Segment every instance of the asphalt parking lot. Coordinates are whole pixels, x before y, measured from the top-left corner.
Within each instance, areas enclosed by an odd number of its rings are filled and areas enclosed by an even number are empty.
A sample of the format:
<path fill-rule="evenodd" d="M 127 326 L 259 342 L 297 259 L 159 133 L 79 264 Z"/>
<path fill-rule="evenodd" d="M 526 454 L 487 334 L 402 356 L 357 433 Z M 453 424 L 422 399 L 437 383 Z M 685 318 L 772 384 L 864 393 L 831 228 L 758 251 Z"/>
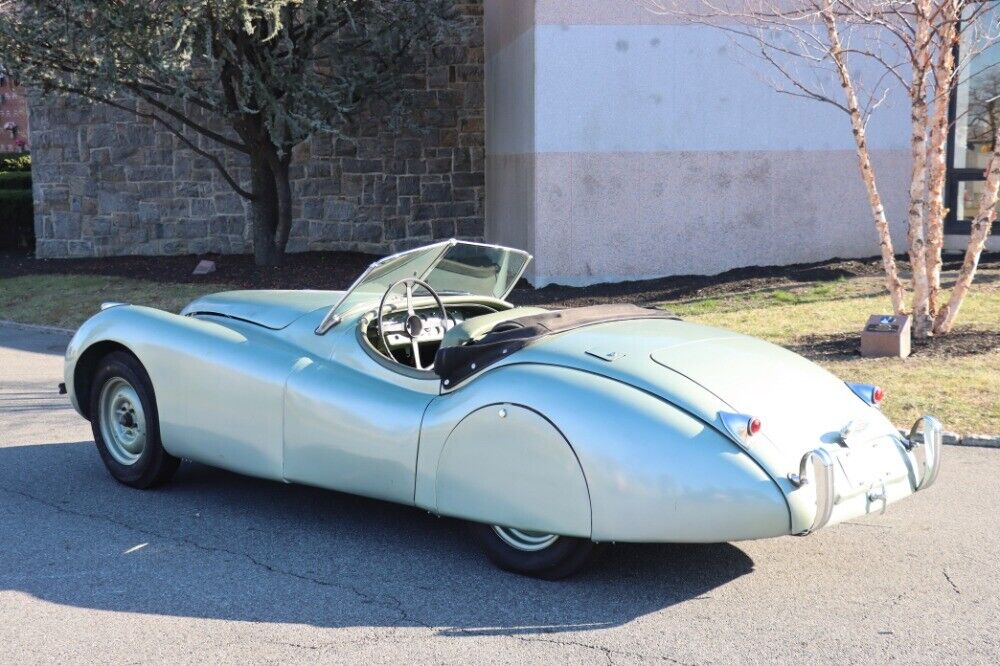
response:
<path fill-rule="evenodd" d="M 938 485 L 876 516 L 831 528 L 809 537 L 702 546 L 616 546 L 595 569 L 570 580 L 552 584 L 495 571 L 467 538 L 460 524 L 412 509 L 320 490 L 249 479 L 186 462 L 172 483 L 161 490 L 141 492 L 116 484 L 101 465 L 86 424 L 55 391 L 67 336 L 0 324 L 0 663 L 79 662 L 245 663 L 249 662 L 498 663 L 707 663 L 796 662 L 998 663 L 1000 652 L 1000 450 L 947 447 Z"/>

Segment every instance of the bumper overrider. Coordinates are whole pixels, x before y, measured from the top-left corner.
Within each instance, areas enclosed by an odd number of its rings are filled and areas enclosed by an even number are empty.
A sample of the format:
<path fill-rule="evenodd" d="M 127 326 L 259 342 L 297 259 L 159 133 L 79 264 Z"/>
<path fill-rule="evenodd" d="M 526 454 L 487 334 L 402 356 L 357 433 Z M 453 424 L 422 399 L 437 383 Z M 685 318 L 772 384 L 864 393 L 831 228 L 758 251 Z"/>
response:
<path fill-rule="evenodd" d="M 802 537 L 826 526 L 839 511 L 841 520 L 869 513 L 876 505 L 882 513 L 889 503 L 901 497 L 930 487 L 936 480 L 940 467 L 943 428 L 940 422 L 932 416 L 924 416 L 915 422 L 907 438 L 899 438 L 897 443 L 908 462 L 909 472 L 896 485 L 903 482 L 908 488 L 890 494 L 889 488 L 895 482 L 891 479 L 882 479 L 846 489 L 838 488 L 838 454 L 824 448 L 817 448 L 805 453 L 801 459 L 798 473 L 789 474 L 788 479 L 796 489 L 811 485 L 815 490 L 815 517 L 807 529 L 796 533 Z"/>

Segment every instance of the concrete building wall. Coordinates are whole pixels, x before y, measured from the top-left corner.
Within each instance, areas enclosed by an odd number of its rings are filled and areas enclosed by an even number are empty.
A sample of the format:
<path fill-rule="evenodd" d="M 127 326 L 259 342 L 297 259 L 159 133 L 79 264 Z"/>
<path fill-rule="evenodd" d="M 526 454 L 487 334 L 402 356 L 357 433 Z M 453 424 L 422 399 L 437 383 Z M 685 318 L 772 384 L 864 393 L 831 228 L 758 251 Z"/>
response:
<path fill-rule="evenodd" d="M 537 285 L 550 283 L 577 284 L 691 273 L 708 274 L 742 266 L 788 263 L 878 254 L 877 239 L 858 169 L 848 117 L 832 107 L 776 94 L 762 79 L 763 66 L 748 61 L 720 30 L 671 22 L 632 0 L 487 0 L 487 91 L 488 238 L 502 243 L 520 239 L 537 257 L 529 278 Z M 895 239 L 903 250 L 909 170 L 908 111 L 904 99 L 896 98 L 877 114 L 869 127 L 874 159 Z"/>
<path fill-rule="evenodd" d="M 453 236 L 476 240 L 484 236 L 485 178 L 482 0 L 455 0 L 474 26 L 466 42 L 440 48 L 406 80 L 416 126 L 401 133 L 390 131 L 379 116 L 363 117 L 348 140 L 320 134 L 301 144 L 293 154 L 292 179 L 295 217 L 287 250 L 357 250 L 383 254 Z M 37 256 L 46 257 L 249 252 L 251 236 L 243 200 L 230 189 L 209 161 L 188 150 L 179 139 L 160 126 L 104 106 L 50 97 L 33 100 L 32 134 L 36 213 Z M 219 155 L 245 184 L 250 179 L 245 159 L 192 134 L 201 147 Z"/>

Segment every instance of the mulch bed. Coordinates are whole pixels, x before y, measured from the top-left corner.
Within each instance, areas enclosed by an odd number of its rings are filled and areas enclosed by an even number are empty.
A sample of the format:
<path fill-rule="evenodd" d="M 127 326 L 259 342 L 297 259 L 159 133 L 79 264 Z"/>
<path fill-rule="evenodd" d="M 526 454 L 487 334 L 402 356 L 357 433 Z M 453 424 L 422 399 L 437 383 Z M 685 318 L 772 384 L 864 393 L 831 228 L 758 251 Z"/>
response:
<path fill-rule="evenodd" d="M 134 256 L 76 259 L 36 259 L 25 254 L 0 253 L 0 278 L 30 275 L 54 274 L 98 275 L 123 277 L 170 283 L 202 284 L 209 283 L 230 285 L 235 289 L 345 289 L 373 261 L 379 257 L 353 252 L 312 252 L 289 255 L 284 265 L 272 267 L 256 267 L 250 255 L 158 256 Z M 195 276 L 192 272 L 200 259 L 215 260 L 217 270 L 212 274 Z"/>
<path fill-rule="evenodd" d="M 879 275 L 882 270 L 880 259 L 874 258 L 854 260 L 834 259 L 822 262 L 784 266 L 751 267 L 735 269 L 713 276 L 675 276 L 649 280 L 601 284 L 584 287 L 567 287 L 553 284 L 540 289 L 515 290 L 514 299 L 518 304 L 555 305 L 570 307 L 623 302 L 648 305 L 669 300 L 697 298 L 709 298 L 753 291 L 774 286 L 775 280 L 802 282 Z"/>
<path fill-rule="evenodd" d="M 951 358 L 988 353 L 1000 348 L 1000 331 L 984 331 L 958 326 L 948 335 L 922 342 L 913 341 L 910 357 L 925 358 Z M 789 349 L 814 361 L 831 361 L 848 360 L 860 357 L 860 334 L 847 337 L 841 334 L 832 335 L 813 335 L 800 337 L 795 345 L 786 345 Z"/>

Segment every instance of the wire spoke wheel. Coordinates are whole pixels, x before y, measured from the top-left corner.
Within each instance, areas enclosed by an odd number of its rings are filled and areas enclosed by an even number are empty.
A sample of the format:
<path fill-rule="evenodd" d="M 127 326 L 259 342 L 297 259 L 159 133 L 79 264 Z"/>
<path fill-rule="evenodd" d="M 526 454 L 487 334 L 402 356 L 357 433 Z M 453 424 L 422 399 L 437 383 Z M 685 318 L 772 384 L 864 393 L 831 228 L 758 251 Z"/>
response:
<path fill-rule="evenodd" d="M 121 377 L 113 377 L 104 384 L 99 399 L 99 420 L 101 433 L 108 451 L 117 462 L 123 465 L 131 465 L 138 461 L 147 446 L 147 422 L 140 398 L 131 384 Z"/>
<path fill-rule="evenodd" d="M 535 552 L 543 550 L 551 546 L 559 539 L 558 535 L 544 533 L 507 527 L 493 526 L 493 529 L 500 538 L 504 542 L 511 547 L 523 552 Z"/>

